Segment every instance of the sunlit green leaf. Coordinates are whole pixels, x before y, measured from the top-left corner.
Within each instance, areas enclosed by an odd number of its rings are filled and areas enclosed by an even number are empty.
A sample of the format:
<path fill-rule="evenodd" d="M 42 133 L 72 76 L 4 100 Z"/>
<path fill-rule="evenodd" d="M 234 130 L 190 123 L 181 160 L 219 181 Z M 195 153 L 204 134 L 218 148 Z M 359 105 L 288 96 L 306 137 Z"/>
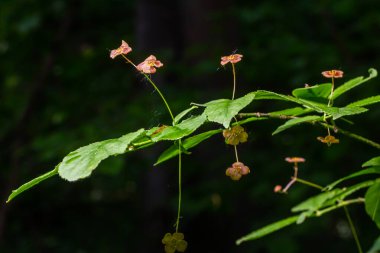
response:
<path fill-rule="evenodd" d="M 332 98 L 335 99 L 344 93 L 364 83 L 377 76 L 377 70 L 373 68 L 368 69 L 369 75 L 366 79 L 362 76 L 352 79 L 348 81 L 342 85 L 336 88 L 333 94 Z"/>
<path fill-rule="evenodd" d="M 185 116 L 190 112 L 193 110 L 198 108 L 198 106 L 193 106 L 183 111 L 177 115 L 174 119 L 173 125 L 174 124 L 175 125 Z"/>
<path fill-rule="evenodd" d="M 182 144 L 183 148 L 187 150 L 195 146 L 196 146 L 203 141 L 218 133 L 222 133 L 222 130 L 213 130 L 206 132 L 193 136 L 190 137 L 182 141 Z M 179 154 L 178 145 L 173 145 L 170 147 L 161 154 L 157 161 L 154 165 L 157 165 L 174 157 L 178 155 Z"/>
<path fill-rule="evenodd" d="M 371 167 L 373 168 L 364 169 L 349 175 L 345 177 L 339 179 L 328 185 L 323 189 L 325 190 L 329 190 L 333 189 L 336 185 L 346 180 L 360 176 L 364 175 L 373 174 L 380 174 L 380 167 Z"/>
<path fill-rule="evenodd" d="M 374 184 L 367 190 L 365 197 L 365 208 L 367 213 L 371 218 L 377 225 L 380 230 L 380 182 L 378 182 Z"/>
<path fill-rule="evenodd" d="M 311 101 L 322 103 L 326 103 L 328 102 L 328 98 L 330 94 L 332 85 L 330 84 L 332 83 L 324 83 L 326 84 L 315 85 L 310 87 L 300 88 L 296 89 L 292 91 L 293 96 Z"/>
<path fill-rule="evenodd" d="M 343 188 L 341 192 L 328 200 L 324 203 L 322 207 L 326 207 L 327 206 L 336 204 L 339 201 L 343 200 L 347 197 L 360 190 L 361 189 L 366 188 L 374 184 L 375 180 L 371 180 L 369 181 L 362 182 L 346 188 Z"/>
<path fill-rule="evenodd" d="M 302 212 L 298 217 L 297 221 L 296 222 L 297 225 L 302 224 L 306 219 L 306 218 L 310 217 L 313 213 L 312 211 L 305 211 L 307 212 Z"/>
<path fill-rule="evenodd" d="M 192 133 L 203 124 L 206 120 L 206 116 L 203 114 L 197 116 L 189 118 L 185 120 L 174 126 L 168 126 L 158 133 L 151 136 L 152 141 L 155 142 L 163 140 L 177 140 L 182 138 Z"/>
<path fill-rule="evenodd" d="M 233 117 L 242 109 L 252 102 L 255 96 L 254 91 L 240 98 L 234 100 L 226 99 L 221 99 L 212 101 L 205 104 L 206 108 L 204 112 L 208 120 L 214 122 L 222 124 L 226 128 L 228 128 Z"/>
<path fill-rule="evenodd" d="M 126 134 L 119 138 L 111 139 L 90 144 L 86 146 L 80 148 L 70 153 L 66 156 L 58 167 L 58 171 L 60 176 L 64 179 L 70 181 L 74 181 L 90 176 L 92 172 L 99 164 L 103 160 L 111 156 L 119 155 L 125 153 L 130 143 L 133 141 L 146 131 L 143 129 L 138 130 L 138 131 Z"/>
<path fill-rule="evenodd" d="M 291 108 L 278 111 L 271 112 L 268 114 L 277 116 L 279 115 L 292 116 L 298 116 L 307 113 L 311 112 L 312 110 L 306 108 L 300 107 L 293 107 L 295 108 Z"/>
<path fill-rule="evenodd" d="M 236 241 L 236 244 L 239 245 L 244 242 L 257 239 L 274 232 L 292 224 L 296 222 L 298 218 L 298 214 L 297 216 L 293 216 L 276 222 L 259 229 L 252 232 L 251 233 L 244 236 Z"/>
<path fill-rule="evenodd" d="M 316 116 L 310 115 L 312 116 L 306 116 L 304 117 L 291 119 L 287 121 L 282 125 L 277 128 L 272 134 L 273 135 L 277 134 L 287 129 L 305 122 L 310 122 L 322 120 L 322 117 L 320 116 Z"/>
<path fill-rule="evenodd" d="M 12 191 L 12 192 L 8 198 L 7 203 L 23 192 L 29 189 L 43 181 L 57 174 L 58 174 L 58 166 L 53 170 L 48 172 L 36 178 L 35 178 L 28 182 L 22 185 L 18 188 L 17 189 Z"/>
<path fill-rule="evenodd" d="M 380 166 L 380 156 L 376 157 L 375 157 L 369 160 L 362 164 L 362 167 L 376 166 Z"/>
<path fill-rule="evenodd" d="M 375 103 L 379 103 L 380 101 L 380 95 L 376 95 L 378 96 L 374 96 L 363 99 L 352 103 L 346 106 L 348 107 L 357 106 L 357 107 L 370 105 Z"/>
<path fill-rule="evenodd" d="M 297 104 L 297 98 L 295 98 L 291 96 L 281 94 L 270 91 L 263 90 L 259 90 L 255 92 L 255 100 L 281 100 L 291 102 L 296 102 Z"/>
<path fill-rule="evenodd" d="M 330 199 L 336 196 L 342 192 L 344 190 L 340 189 L 335 189 L 333 190 L 328 192 L 324 192 L 310 198 L 302 202 L 296 206 L 291 209 L 292 212 L 309 211 L 315 211 L 319 209 Z"/>
<path fill-rule="evenodd" d="M 238 122 L 235 122 L 231 124 L 232 126 L 237 125 L 243 125 L 250 122 L 262 120 L 266 120 L 269 118 L 265 117 L 258 117 L 254 116 L 256 117 L 250 117 L 243 120 L 239 120 Z"/>

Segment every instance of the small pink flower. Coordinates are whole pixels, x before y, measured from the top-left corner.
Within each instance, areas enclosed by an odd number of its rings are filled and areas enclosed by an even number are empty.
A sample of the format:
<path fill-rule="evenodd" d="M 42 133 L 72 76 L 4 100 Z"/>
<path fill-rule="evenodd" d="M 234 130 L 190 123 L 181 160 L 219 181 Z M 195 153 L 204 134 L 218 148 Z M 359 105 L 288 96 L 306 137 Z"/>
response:
<path fill-rule="evenodd" d="M 274 192 L 277 193 L 282 191 L 282 186 L 280 185 L 276 185 L 274 188 Z"/>
<path fill-rule="evenodd" d="M 338 139 L 331 135 L 327 135 L 326 137 L 317 137 L 317 141 L 318 140 L 323 143 L 326 143 L 329 147 L 332 144 L 337 144 L 339 143 L 339 139 Z"/>
<path fill-rule="evenodd" d="M 338 70 L 331 70 L 327 71 L 323 71 L 322 74 L 324 77 L 329 78 L 341 78 L 343 77 L 343 73 L 345 72 Z"/>
<path fill-rule="evenodd" d="M 286 157 L 285 160 L 286 161 L 290 163 L 296 163 L 305 162 L 305 159 L 301 157 Z"/>
<path fill-rule="evenodd" d="M 154 55 L 150 55 L 150 56 L 137 66 L 137 69 L 142 72 L 148 74 L 152 74 L 156 72 L 156 68 L 162 67 L 163 65 L 159 60 L 158 61 Z"/>
<path fill-rule="evenodd" d="M 110 53 L 110 57 L 113 59 L 117 56 L 123 54 L 127 54 L 132 51 L 132 48 L 130 47 L 129 46 L 123 39 L 122 42 L 122 43 L 120 47 L 111 51 Z"/>
<path fill-rule="evenodd" d="M 243 175 L 246 175 L 250 173 L 250 171 L 249 167 L 240 162 L 236 162 L 232 164 L 232 167 L 229 167 L 226 171 L 226 175 L 230 177 L 232 180 L 236 181 L 240 179 Z"/>
<path fill-rule="evenodd" d="M 230 63 L 234 64 L 240 61 L 243 56 L 244 55 L 238 54 L 231 54 L 233 55 L 225 56 L 221 57 L 221 62 L 220 62 L 222 66 L 223 66 L 230 62 Z"/>

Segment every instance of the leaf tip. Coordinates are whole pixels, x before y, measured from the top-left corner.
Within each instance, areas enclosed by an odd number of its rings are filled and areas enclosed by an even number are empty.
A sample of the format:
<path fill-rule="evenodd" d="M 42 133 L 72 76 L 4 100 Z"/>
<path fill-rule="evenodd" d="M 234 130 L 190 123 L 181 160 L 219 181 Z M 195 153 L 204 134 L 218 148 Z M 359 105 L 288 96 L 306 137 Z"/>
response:
<path fill-rule="evenodd" d="M 376 69 L 375 68 L 371 68 L 368 70 L 370 77 L 375 78 L 373 77 L 377 77 L 378 73 Z"/>
<path fill-rule="evenodd" d="M 244 243 L 244 239 L 242 238 L 237 240 L 236 239 L 235 243 L 238 247 L 243 241 Z"/>

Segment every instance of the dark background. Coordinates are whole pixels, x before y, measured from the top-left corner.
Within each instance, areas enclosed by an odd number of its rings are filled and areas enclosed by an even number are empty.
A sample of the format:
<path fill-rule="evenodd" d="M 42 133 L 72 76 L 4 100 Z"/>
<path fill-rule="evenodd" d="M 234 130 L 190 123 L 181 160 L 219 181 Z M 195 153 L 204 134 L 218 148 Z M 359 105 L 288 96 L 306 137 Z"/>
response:
<path fill-rule="evenodd" d="M 192 103 L 230 97 L 232 82 L 230 68 L 219 68 L 220 57 L 236 50 L 245 56 L 237 66 L 238 83 L 237 97 L 260 88 L 289 94 L 295 88 L 325 82 L 320 73 L 324 70 L 340 69 L 345 72 L 344 80 L 366 74 L 369 67 L 380 68 L 379 48 L 380 42 L 380 2 L 376 0 L 306 1 L 183 0 L 179 1 L 142 0 L 138 1 L 104 0 L 0 0 L 0 253 L 45 252 L 69 253 L 126 252 L 163 252 L 161 239 L 166 232 L 173 232 L 176 213 L 177 189 L 176 159 L 155 167 L 151 164 L 171 143 L 161 143 L 149 149 L 107 160 L 95 171 L 92 177 L 73 183 L 65 182 L 58 177 L 48 180 L 6 205 L 5 201 L 11 190 L 23 183 L 53 168 L 71 150 L 95 141 L 117 137 L 142 127 L 148 128 L 171 122 L 160 99 L 143 77 L 120 58 L 109 59 L 109 50 L 118 47 L 123 38 L 134 50 L 129 56 L 138 63 L 153 53 L 165 64 L 153 78 L 167 96 L 175 115 Z M 293 169 L 283 161 L 285 156 L 303 156 L 308 162 L 301 165 L 300 177 L 325 185 L 337 178 L 359 169 L 363 162 L 379 154 L 376 150 L 340 135 L 341 144 L 328 148 L 315 139 L 325 135 L 325 130 L 308 125 L 301 126 L 272 137 L 271 132 L 282 122 L 275 120 L 248 124 L 249 142 L 239 147 L 241 160 L 251 168 L 251 174 L 238 182 L 233 182 L 224 175 L 226 169 L 234 160 L 233 149 L 225 145 L 222 136 L 216 136 L 194 149 L 192 155 L 184 157 L 183 182 L 183 210 L 180 228 L 189 243 L 188 252 L 254 252 L 258 253 L 281 252 L 357 252 L 342 209 L 318 219 L 307 220 L 302 226 L 293 226 L 259 240 L 235 246 L 235 240 L 253 230 L 278 219 L 290 216 L 290 208 L 317 191 L 301 185 L 295 185 L 287 196 L 273 194 L 274 184 L 286 184 Z M 375 105 L 370 113 L 352 118 L 356 125 L 341 123 L 341 127 L 379 141 L 378 126 L 380 113 Z M 364 249 L 368 249 L 380 233 L 367 216 L 362 205 L 350 208 Z M 379 94 L 378 80 L 373 80 L 368 85 L 358 88 L 350 95 L 342 96 L 337 105 L 344 105 L 353 99 Z M 258 102 L 246 110 L 266 112 L 287 107 L 286 103 Z M 211 123 L 202 130 L 220 127 Z"/>

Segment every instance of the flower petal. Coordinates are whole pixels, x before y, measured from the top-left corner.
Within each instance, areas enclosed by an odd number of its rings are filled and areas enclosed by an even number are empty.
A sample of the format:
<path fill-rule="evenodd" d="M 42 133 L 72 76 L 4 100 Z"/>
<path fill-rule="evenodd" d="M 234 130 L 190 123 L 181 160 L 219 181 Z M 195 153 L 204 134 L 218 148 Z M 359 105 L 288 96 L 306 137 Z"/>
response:
<path fill-rule="evenodd" d="M 162 67 L 163 65 L 164 64 L 160 61 L 156 60 L 154 63 L 154 66 L 157 67 Z"/>
<path fill-rule="evenodd" d="M 165 245 L 165 253 L 174 253 L 176 250 L 175 246 L 171 245 Z"/>
<path fill-rule="evenodd" d="M 183 240 L 184 238 L 184 234 L 182 233 L 175 232 L 177 233 L 173 233 L 173 237 L 178 240 Z"/>
<path fill-rule="evenodd" d="M 301 157 L 286 157 L 285 160 L 286 161 L 290 163 L 296 163 L 305 162 L 305 159 Z"/>
<path fill-rule="evenodd" d="M 186 249 L 188 245 L 188 243 L 184 240 L 180 240 L 177 244 L 177 248 L 176 246 L 177 251 L 182 252 L 184 252 Z"/>
<path fill-rule="evenodd" d="M 132 51 L 132 49 L 123 39 L 121 44 L 118 49 L 111 50 L 110 55 L 110 56 L 113 60 L 116 56 L 123 54 L 127 54 Z"/>
<path fill-rule="evenodd" d="M 114 58 L 120 54 L 118 49 L 113 49 L 115 50 L 111 50 L 110 54 L 110 58 L 114 59 Z"/>
<path fill-rule="evenodd" d="M 169 244 L 172 238 L 172 235 L 170 233 L 166 233 L 163 239 L 162 238 L 162 243 L 165 244 Z"/>

